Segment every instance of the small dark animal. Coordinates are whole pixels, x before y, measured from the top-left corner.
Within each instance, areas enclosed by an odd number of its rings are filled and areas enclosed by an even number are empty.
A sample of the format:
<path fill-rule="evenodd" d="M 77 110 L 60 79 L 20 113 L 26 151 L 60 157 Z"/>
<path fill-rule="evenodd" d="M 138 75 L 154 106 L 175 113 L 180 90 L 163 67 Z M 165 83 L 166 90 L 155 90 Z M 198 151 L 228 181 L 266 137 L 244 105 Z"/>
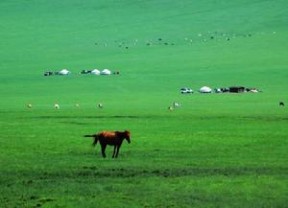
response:
<path fill-rule="evenodd" d="M 102 109 L 103 108 L 103 104 L 101 103 L 100 103 L 96 106 L 98 106 L 98 108 Z"/>
<path fill-rule="evenodd" d="M 113 153 L 112 158 L 117 158 L 119 153 L 119 150 L 121 146 L 124 139 L 126 139 L 129 144 L 130 142 L 130 131 L 126 131 L 128 130 L 122 132 L 120 131 L 105 131 L 92 135 L 84 135 L 84 137 L 93 137 L 94 139 L 93 146 L 97 146 L 96 145 L 99 140 L 101 147 L 102 156 L 105 158 L 106 157 L 105 150 L 107 145 L 114 146 L 114 150 Z"/>
<path fill-rule="evenodd" d="M 284 107 L 285 106 L 284 102 L 280 101 L 279 103 L 279 107 L 280 106 Z"/>

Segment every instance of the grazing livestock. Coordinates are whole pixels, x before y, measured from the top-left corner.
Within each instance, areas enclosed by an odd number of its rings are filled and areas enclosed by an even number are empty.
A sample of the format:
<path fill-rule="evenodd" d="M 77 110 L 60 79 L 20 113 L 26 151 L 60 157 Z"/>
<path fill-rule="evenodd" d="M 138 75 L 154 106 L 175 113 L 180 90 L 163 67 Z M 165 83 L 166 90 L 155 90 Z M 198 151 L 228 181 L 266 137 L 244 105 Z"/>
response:
<path fill-rule="evenodd" d="M 180 103 L 176 102 L 173 102 L 173 107 L 175 108 L 179 108 L 181 106 Z"/>
<path fill-rule="evenodd" d="M 102 109 L 103 108 L 103 104 L 101 103 L 100 103 L 96 106 L 98 106 L 98 108 Z"/>
<path fill-rule="evenodd" d="M 283 101 L 281 101 L 279 102 L 279 106 L 280 106 L 284 107 L 285 105 Z"/>
<path fill-rule="evenodd" d="M 60 107 L 58 103 L 55 103 L 54 106 L 54 108 L 58 110 L 59 108 L 60 110 Z"/>
<path fill-rule="evenodd" d="M 173 102 L 172 105 L 171 104 L 168 108 L 169 111 L 173 111 L 175 109 L 180 107 L 181 106 L 180 103 L 176 102 Z"/>
<path fill-rule="evenodd" d="M 105 158 L 106 157 L 105 150 L 107 145 L 114 146 L 114 150 L 113 153 L 112 158 L 117 158 L 119 153 L 119 150 L 121 146 L 124 139 L 126 139 L 129 144 L 130 142 L 130 131 L 124 130 L 126 131 L 120 132 L 122 131 L 105 131 L 92 135 L 84 135 L 84 137 L 93 137 L 94 139 L 93 146 L 97 146 L 96 145 L 99 140 L 101 147 L 102 156 Z"/>

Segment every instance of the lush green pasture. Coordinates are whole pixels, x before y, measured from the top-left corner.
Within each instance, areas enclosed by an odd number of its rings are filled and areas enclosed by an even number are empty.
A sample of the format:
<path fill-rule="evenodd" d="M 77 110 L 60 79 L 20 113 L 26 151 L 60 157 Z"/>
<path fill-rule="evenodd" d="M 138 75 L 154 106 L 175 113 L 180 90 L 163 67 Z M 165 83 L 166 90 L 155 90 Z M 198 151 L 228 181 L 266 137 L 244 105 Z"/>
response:
<path fill-rule="evenodd" d="M 206 105 L 205 109 L 199 105 L 195 108 L 183 106 L 175 112 L 168 112 L 164 109 L 157 112 L 143 112 L 131 110 L 123 111 L 104 109 L 100 113 L 96 110 L 76 109 L 54 111 L 50 110 L 30 110 L 2 112 L 1 127 L 1 202 L 7 207 L 16 206 L 32 207 L 38 204 L 54 207 L 100 206 L 105 207 L 115 206 L 148 207 L 188 207 L 192 206 L 213 207 L 223 206 L 234 207 L 285 207 L 287 191 L 287 129 L 287 117 L 281 115 L 284 111 L 271 110 L 269 114 L 264 110 L 272 107 L 268 105 L 258 105 L 262 110 L 250 110 L 254 104 L 240 104 L 240 109 L 223 104 L 227 109 L 218 110 L 222 101 L 215 97 L 216 105 Z M 94 151 L 90 139 L 82 138 L 84 134 L 103 129 L 127 129 L 132 131 L 132 144 L 124 144 L 117 160 L 111 158 L 101 159 L 98 145 Z M 238 101 L 243 99 L 238 97 L 222 99 Z M 112 154 L 112 149 L 107 149 L 108 156 Z M 191 101 L 182 102 L 192 105 Z M 207 101 L 211 99 L 202 98 Z"/>
<path fill-rule="evenodd" d="M 287 3 L 281 0 L 273 1 L 252 0 L 248 1 L 199 1 L 183 0 L 179 1 L 159 0 L 155 1 L 123 0 L 79 1 L 75 0 L 51 1 L 15 1 L 0 1 L 1 48 L 0 53 L 0 146 L 0 207 L 211 207 L 287 207 L 288 183 L 287 151 L 288 143 L 288 116 L 287 107 L 278 107 L 279 100 L 288 103 L 287 91 L 288 84 Z M 122 130 L 129 129 L 132 135 L 131 144 L 123 143 L 118 159 L 112 159 L 112 148 L 106 149 L 108 158 L 102 159 L 99 146 L 92 148 L 92 141 L 82 136 L 104 130 Z M 179 88 L 188 86 L 197 91 L 204 84 L 213 88 L 237 85 L 259 88 L 263 93 L 223 94 L 206 94 L 180 95 Z M 119 70 L 120 76 L 101 76 L 79 75 L 80 70 L 93 68 Z M 73 73 L 69 76 L 44 77 L 43 72 L 48 69 L 55 71 L 66 67 Z M 175 101 L 182 105 L 173 111 L 168 111 L 168 107 Z M 104 109 L 97 109 L 97 103 L 103 103 Z M 54 103 L 59 103 L 60 109 L 54 109 Z M 31 109 L 25 106 L 29 103 L 33 104 Z"/>

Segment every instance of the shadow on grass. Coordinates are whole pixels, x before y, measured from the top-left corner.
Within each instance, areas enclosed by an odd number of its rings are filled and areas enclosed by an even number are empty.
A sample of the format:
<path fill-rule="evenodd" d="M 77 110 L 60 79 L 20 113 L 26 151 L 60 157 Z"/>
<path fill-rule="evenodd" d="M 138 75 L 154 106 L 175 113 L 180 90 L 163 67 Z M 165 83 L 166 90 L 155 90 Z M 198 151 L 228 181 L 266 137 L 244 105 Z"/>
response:
<path fill-rule="evenodd" d="M 75 115 L 64 115 L 66 116 L 60 115 L 46 115 L 42 116 L 37 116 L 29 117 L 28 119 L 43 121 L 53 121 L 61 123 L 68 124 L 83 126 L 89 124 L 90 121 L 100 120 L 114 120 L 118 121 L 125 120 L 138 120 L 145 119 L 143 120 L 150 119 L 156 119 L 154 118 L 166 119 L 168 118 L 168 114 L 167 116 L 163 115 L 164 116 L 150 115 L 115 115 L 97 116 Z"/>
<path fill-rule="evenodd" d="M 107 119 L 111 120 L 116 119 L 114 120 L 119 120 L 123 119 L 124 120 L 148 119 L 153 118 L 153 116 L 133 116 L 125 115 L 103 116 L 80 116 L 76 115 L 66 116 L 51 115 L 47 116 L 42 116 L 30 117 L 30 119 L 43 120 L 54 120 L 61 123 L 68 124 L 84 126 L 90 123 L 86 121 L 91 120 L 91 121 L 96 120 L 103 120 Z"/>
<path fill-rule="evenodd" d="M 209 168 L 191 167 L 191 168 L 155 169 L 119 168 L 111 168 L 101 169 L 95 166 L 84 166 L 78 169 L 69 171 L 51 172 L 33 173 L 33 180 L 53 180 L 64 179 L 73 180 L 76 178 L 79 180 L 95 179 L 116 178 L 120 179 L 156 177 L 167 178 L 184 177 L 188 176 L 195 177 L 205 177 L 222 176 L 227 177 L 252 176 L 286 176 L 288 172 L 288 169 L 284 167 L 238 167 L 216 168 Z M 25 172 L 27 173 L 22 173 L 22 177 L 27 178 L 31 178 L 28 176 L 32 173 Z M 23 181 L 23 184 L 28 183 L 33 183 L 32 179 L 27 181 Z"/>
<path fill-rule="evenodd" d="M 32 117 L 30 118 L 37 119 L 69 119 L 131 119 L 148 118 L 152 118 L 152 116 L 132 116 L 126 115 L 120 116 L 122 115 L 106 116 L 60 116 L 56 115 L 58 116 L 42 116 Z"/>
<path fill-rule="evenodd" d="M 46 120 L 55 119 L 59 120 L 60 119 L 146 119 L 161 118 L 165 119 L 167 118 L 171 118 L 171 114 L 168 114 L 164 115 L 107 115 L 99 116 L 92 115 L 94 116 L 86 115 L 53 115 L 33 116 L 28 118 L 35 119 L 41 119 Z M 193 119 L 202 120 L 219 120 L 226 119 L 241 120 L 245 120 L 249 121 L 253 120 L 260 121 L 287 121 L 288 119 L 286 116 L 256 116 L 258 115 L 252 116 L 241 116 L 237 117 L 233 116 L 213 115 L 206 116 L 200 115 L 186 115 L 185 117 L 189 118 L 193 117 Z"/>
<path fill-rule="evenodd" d="M 131 177 L 147 177 L 151 176 L 162 177 L 171 177 L 194 176 L 198 176 L 202 177 L 209 176 L 230 176 L 253 175 L 276 175 L 287 174 L 288 169 L 283 167 L 272 168 L 268 167 L 238 167 L 216 168 L 196 168 L 190 167 L 192 168 L 156 169 L 145 170 L 131 169 L 122 168 L 116 169 L 99 169 L 93 166 L 89 167 L 85 166 L 82 169 L 75 172 L 78 176 L 86 176 L 109 177 L 124 177 L 122 178 Z"/>
<path fill-rule="evenodd" d="M 208 168 L 194 167 L 166 169 L 150 168 L 151 169 L 129 168 L 101 168 L 94 166 L 84 166 L 73 170 L 67 170 L 59 172 L 57 171 L 41 171 L 39 172 L 35 171 L 31 172 L 29 171 L 19 172 L 15 175 L 10 173 L 10 177 L 5 179 L 5 181 L 0 180 L 0 183 L 3 187 L 10 188 L 17 185 L 30 186 L 40 183 L 44 181 L 49 182 L 77 180 L 78 181 L 115 179 L 117 180 L 144 179 L 146 180 L 150 177 L 173 179 L 179 177 L 201 177 L 199 178 L 208 177 L 225 177 L 229 178 L 234 177 L 245 177 L 249 176 L 258 177 L 265 176 L 286 177 L 288 170 L 286 167 L 244 167 Z"/>

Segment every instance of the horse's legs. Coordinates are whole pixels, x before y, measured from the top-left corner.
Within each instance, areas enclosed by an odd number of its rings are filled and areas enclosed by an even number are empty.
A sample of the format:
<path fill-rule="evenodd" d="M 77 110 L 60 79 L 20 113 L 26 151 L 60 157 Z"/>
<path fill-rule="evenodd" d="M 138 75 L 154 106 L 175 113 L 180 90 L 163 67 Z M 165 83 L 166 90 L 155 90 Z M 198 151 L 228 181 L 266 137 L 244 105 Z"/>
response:
<path fill-rule="evenodd" d="M 101 144 L 101 147 L 102 155 L 105 159 L 106 155 L 105 153 L 106 145 L 105 144 Z"/>
<path fill-rule="evenodd" d="M 114 147 L 112 158 L 116 157 L 117 146 L 115 144 Z"/>
<path fill-rule="evenodd" d="M 117 158 L 119 153 L 119 150 L 121 145 L 120 145 L 118 146 L 117 146 L 115 158 Z"/>

